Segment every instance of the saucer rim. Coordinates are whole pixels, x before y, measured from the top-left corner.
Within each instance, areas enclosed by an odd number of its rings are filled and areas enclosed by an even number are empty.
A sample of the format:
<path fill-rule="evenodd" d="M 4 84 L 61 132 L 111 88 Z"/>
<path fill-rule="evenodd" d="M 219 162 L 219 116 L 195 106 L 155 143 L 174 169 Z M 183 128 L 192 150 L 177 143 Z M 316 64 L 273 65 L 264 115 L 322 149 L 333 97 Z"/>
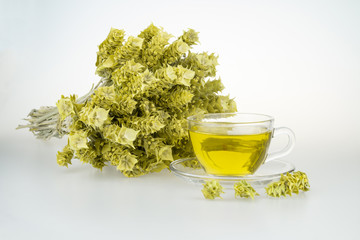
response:
<path fill-rule="evenodd" d="M 232 181 L 246 180 L 253 181 L 261 181 L 272 180 L 278 178 L 283 174 L 294 172 L 296 168 L 294 164 L 289 162 L 277 159 L 275 159 L 270 162 L 266 162 L 262 165 L 270 164 L 268 163 L 274 162 L 278 162 L 280 163 L 289 165 L 290 169 L 291 170 L 281 173 L 270 174 L 256 175 L 256 173 L 255 173 L 251 175 L 241 176 L 233 176 L 215 175 L 207 174 L 205 171 L 204 175 L 200 175 L 186 172 L 180 170 L 175 167 L 176 166 L 183 162 L 188 161 L 196 160 L 196 156 L 191 158 L 184 158 L 178 159 L 172 162 L 171 162 L 169 167 L 172 173 L 173 172 L 177 176 L 189 178 L 203 180 L 209 180 Z"/>

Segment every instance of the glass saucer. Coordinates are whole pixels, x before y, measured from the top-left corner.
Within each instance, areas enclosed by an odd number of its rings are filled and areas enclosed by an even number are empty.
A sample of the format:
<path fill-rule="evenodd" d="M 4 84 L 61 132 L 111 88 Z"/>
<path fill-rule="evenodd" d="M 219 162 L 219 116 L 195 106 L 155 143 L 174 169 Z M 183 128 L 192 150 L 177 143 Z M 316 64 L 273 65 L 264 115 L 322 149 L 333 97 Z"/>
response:
<path fill-rule="evenodd" d="M 219 176 L 208 174 L 205 171 L 202 167 L 198 168 L 193 168 L 185 166 L 187 162 L 189 163 L 192 161 L 196 160 L 196 158 L 187 158 L 183 159 L 179 159 L 174 161 L 170 164 L 170 170 L 177 176 L 189 182 L 197 184 L 202 184 L 206 181 L 213 180 L 218 180 L 223 187 L 228 188 L 232 188 L 235 182 L 237 182 L 241 180 L 245 180 L 251 184 L 255 188 L 264 187 L 271 182 L 280 180 L 281 174 L 292 173 L 295 169 L 295 166 L 291 163 L 279 160 L 273 160 L 269 162 L 263 164 L 255 173 L 251 175 L 241 176 Z"/>

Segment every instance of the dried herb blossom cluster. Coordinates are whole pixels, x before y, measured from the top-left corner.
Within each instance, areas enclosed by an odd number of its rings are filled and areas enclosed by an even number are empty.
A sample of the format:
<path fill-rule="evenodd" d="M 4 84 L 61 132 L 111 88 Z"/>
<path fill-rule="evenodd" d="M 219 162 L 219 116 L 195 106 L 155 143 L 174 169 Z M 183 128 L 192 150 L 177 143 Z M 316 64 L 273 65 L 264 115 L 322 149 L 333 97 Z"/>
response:
<path fill-rule="evenodd" d="M 292 174 L 288 173 L 285 175 L 282 174 L 280 180 L 276 182 L 271 183 L 265 188 L 266 192 L 269 196 L 275 197 L 279 197 L 289 195 L 290 197 L 293 193 L 298 194 L 300 190 L 303 191 L 309 191 L 310 187 L 309 182 L 307 176 L 304 172 L 298 171 Z"/>
<path fill-rule="evenodd" d="M 249 198 L 254 199 L 255 196 L 259 195 L 256 191 L 247 181 L 243 180 L 240 181 L 234 184 L 235 195 L 235 199 L 238 196 L 242 198 Z"/>
<path fill-rule="evenodd" d="M 225 192 L 223 192 L 223 188 L 219 182 L 215 180 L 210 180 L 212 181 L 208 181 L 202 185 L 205 187 L 203 187 L 202 192 L 203 194 L 206 199 L 214 199 L 218 197 L 221 198 L 221 196 L 220 195 Z"/>
<path fill-rule="evenodd" d="M 217 94 L 224 89 L 220 79 L 213 79 L 216 75 L 217 58 L 214 54 L 190 52 L 191 47 L 198 42 L 198 33 L 191 29 L 185 32 L 173 42 L 169 43 L 172 36 L 154 25 L 150 25 L 136 37 L 130 36 L 125 40 L 125 31 L 112 28 L 107 38 L 100 44 L 96 64 L 97 68 L 96 73 L 102 78 L 100 82 L 87 96 L 80 98 L 75 96 L 63 97 L 57 102 L 57 112 L 51 115 L 51 119 L 56 121 L 56 130 L 42 123 L 44 131 L 40 131 L 40 115 L 44 116 L 47 109 L 33 110 L 28 121 L 33 124 L 27 126 L 42 138 L 69 134 L 68 143 L 61 152 L 57 153 L 57 161 L 59 165 L 68 166 L 74 157 L 97 168 L 101 169 L 109 163 L 114 166 L 126 176 L 131 177 L 138 176 L 167 168 L 174 159 L 193 156 L 193 151 L 188 137 L 186 117 L 203 113 L 232 112 L 236 111 L 235 102 L 227 96 Z"/>
<path fill-rule="evenodd" d="M 280 180 L 275 182 L 269 183 L 265 189 L 268 196 L 273 197 L 286 197 L 286 195 L 292 196 L 292 193 L 299 194 L 300 190 L 305 192 L 310 190 L 310 186 L 309 181 L 307 176 L 304 172 L 298 171 L 293 173 L 281 174 Z M 221 198 L 221 193 L 224 193 L 223 188 L 220 183 L 216 180 L 206 181 L 203 185 L 202 193 L 206 199 L 214 199 L 218 197 Z M 248 198 L 254 199 L 254 197 L 259 195 L 253 187 L 245 180 L 240 181 L 235 183 L 233 187 L 235 191 L 235 197 Z"/>

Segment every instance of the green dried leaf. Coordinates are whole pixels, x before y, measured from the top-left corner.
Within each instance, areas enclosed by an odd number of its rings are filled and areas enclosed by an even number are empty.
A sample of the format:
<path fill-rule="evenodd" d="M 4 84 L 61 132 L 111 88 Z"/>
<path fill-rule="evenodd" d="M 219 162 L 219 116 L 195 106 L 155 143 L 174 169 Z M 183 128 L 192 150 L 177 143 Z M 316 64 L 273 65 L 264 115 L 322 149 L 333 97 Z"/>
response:
<path fill-rule="evenodd" d="M 134 148 L 133 142 L 134 142 L 139 132 L 130 128 L 122 127 L 120 127 L 114 124 L 112 124 L 104 127 L 104 129 L 103 133 L 104 137 L 114 143 L 116 143 Z"/>
<path fill-rule="evenodd" d="M 60 113 L 61 120 L 63 120 L 69 116 L 75 114 L 74 105 L 73 101 L 69 98 L 62 95 L 61 97 L 56 104 L 56 105 L 58 109 L 59 115 Z"/>
<path fill-rule="evenodd" d="M 94 128 L 102 128 L 104 124 L 110 122 L 109 115 L 109 110 L 104 110 L 106 109 L 97 106 L 93 107 L 92 105 L 88 105 L 85 107 L 83 107 L 80 113 L 80 120 L 84 123 L 89 126 L 91 126 Z"/>
<path fill-rule="evenodd" d="M 69 135 L 69 143 L 70 149 L 74 150 L 74 151 L 86 148 L 88 148 L 87 142 L 87 132 L 85 131 L 80 130 L 76 132 L 71 132 Z"/>
<path fill-rule="evenodd" d="M 121 158 L 117 167 L 118 170 L 123 171 L 132 171 L 133 169 L 133 168 L 138 161 L 134 156 L 130 155 L 125 155 L 125 156 Z"/>

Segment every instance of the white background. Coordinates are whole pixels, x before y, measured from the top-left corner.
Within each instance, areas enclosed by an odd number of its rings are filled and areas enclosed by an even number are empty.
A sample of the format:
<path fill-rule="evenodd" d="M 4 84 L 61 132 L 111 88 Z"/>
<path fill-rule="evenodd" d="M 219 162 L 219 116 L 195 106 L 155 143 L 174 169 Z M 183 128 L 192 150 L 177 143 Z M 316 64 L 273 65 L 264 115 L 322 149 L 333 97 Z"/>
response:
<path fill-rule="evenodd" d="M 138 1 L 0 1 L 0 239 L 108 239 L 112 238 L 143 239 L 307 239 L 358 239 L 358 228 L 360 224 L 360 165 L 359 160 L 360 138 L 360 1 L 352 1 Z M 110 166 L 101 172 L 75 161 L 67 170 L 56 165 L 56 152 L 65 145 L 66 139 L 45 142 L 37 140 L 26 130 L 14 131 L 31 109 L 46 105 L 54 105 L 61 94 L 84 94 L 100 79 L 94 75 L 97 47 L 106 37 L 111 27 L 123 29 L 130 35 L 136 35 L 152 22 L 177 37 L 188 27 L 200 32 L 200 45 L 193 50 L 214 52 L 219 55 L 218 73 L 226 88 L 225 93 L 235 97 L 240 112 L 257 112 L 275 116 L 275 125 L 292 127 L 297 137 L 297 144 L 293 152 L 284 159 L 295 164 L 298 169 L 308 173 L 312 191 L 284 199 L 272 199 L 263 195 L 254 201 L 235 199 L 229 190 L 222 200 L 211 201 L 203 199 L 200 187 L 186 183 L 167 171 L 129 180 Z"/>

